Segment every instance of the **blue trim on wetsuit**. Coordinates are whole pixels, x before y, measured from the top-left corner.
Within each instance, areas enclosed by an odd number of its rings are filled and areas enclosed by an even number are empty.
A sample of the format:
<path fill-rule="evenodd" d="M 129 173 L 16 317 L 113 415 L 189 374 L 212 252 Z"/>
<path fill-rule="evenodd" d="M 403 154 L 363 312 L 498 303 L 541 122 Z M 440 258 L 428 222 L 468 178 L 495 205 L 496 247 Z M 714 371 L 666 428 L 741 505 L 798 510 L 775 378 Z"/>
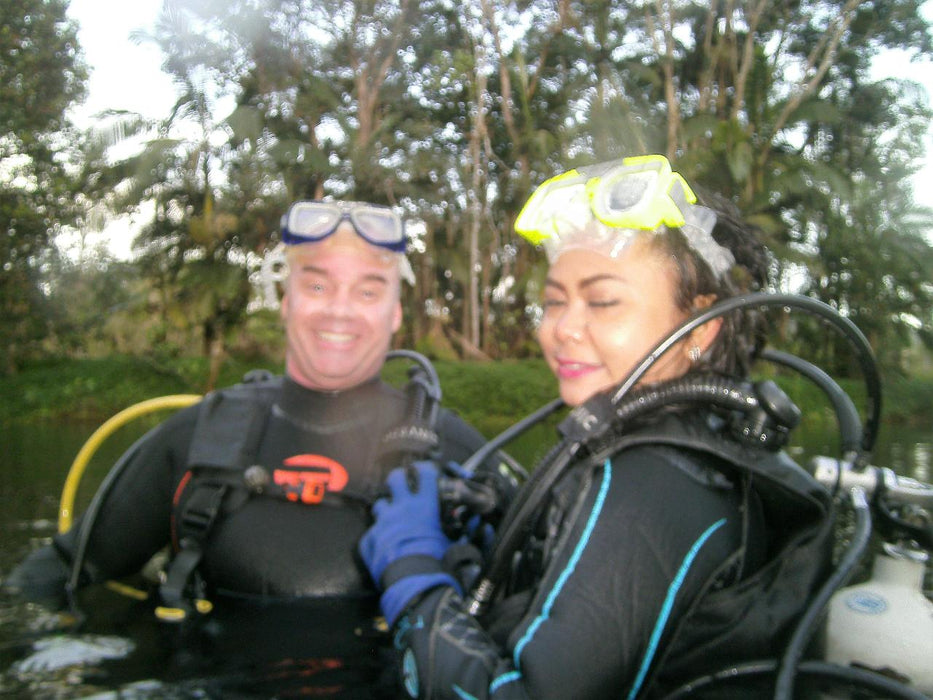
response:
<path fill-rule="evenodd" d="M 463 690 L 457 685 L 453 685 L 452 688 L 453 692 L 460 698 L 464 700 L 478 700 L 475 696 Z"/>
<path fill-rule="evenodd" d="M 631 700 L 636 696 L 643 683 L 658 647 L 661 635 L 673 608 L 675 598 L 692 564 L 700 550 L 713 533 L 725 524 L 726 519 L 722 518 L 708 528 L 696 541 L 686 555 L 676 575 L 670 585 L 650 639 L 648 647 L 635 681 L 627 697 Z"/>
<path fill-rule="evenodd" d="M 489 688 L 490 694 L 494 694 L 501 687 L 506 684 L 521 679 L 521 672 L 513 670 L 498 677 L 491 683 Z"/>
<path fill-rule="evenodd" d="M 608 458 L 605 463 L 603 478 L 599 492 L 585 528 L 567 564 L 547 597 L 540 613 L 516 645 L 513 657 L 513 661 L 516 668 L 520 668 L 520 654 L 530 641 L 537 629 L 548 619 L 550 611 L 558 595 L 574 570 L 588 542 L 604 504 L 612 478 L 612 466 Z"/>

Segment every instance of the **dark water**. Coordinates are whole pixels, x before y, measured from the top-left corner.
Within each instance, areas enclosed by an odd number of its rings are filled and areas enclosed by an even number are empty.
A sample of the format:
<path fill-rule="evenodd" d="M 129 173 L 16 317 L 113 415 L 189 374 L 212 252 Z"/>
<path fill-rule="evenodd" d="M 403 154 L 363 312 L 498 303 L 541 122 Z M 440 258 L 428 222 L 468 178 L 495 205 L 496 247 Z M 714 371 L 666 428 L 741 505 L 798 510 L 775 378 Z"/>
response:
<path fill-rule="evenodd" d="M 135 601 L 102 588 L 81 594 L 82 609 L 95 611 L 81 627 L 72 627 L 70 619 L 6 597 L 0 599 L 0 695 L 14 697 L 62 698 L 79 697 L 113 698 L 174 697 L 380 697 L 357 684 L 371 686 L 388 663 L 379 647 L 381 632 L 364 616 L 348 628 L 346 640 L 330 634 L 323 640 L 301 630 L 330 629 L 322 620 L 351 618 L 355 611 L 330 608 L 308 611 L 298 620 L 293 613 L 268 610 L 244 626 L 242 617 L 232 638 L 224 636 L 225 617 L 216 614 L 206 629 L 193 632 L 155 621 L 149 603 Z M 62 486 L 73 459 L 97 424 L 0 425 L 0 528 L 0 576 L 5 576 L 26 554 L 49 540 L 56 529 Z M 933 425 L 920 428 L 884 426 L 872 462 L 888 468 L 930 483 Z M 152 417 L 122 428 L 105 441 L 87 468 L 77 497 L 76 512 L 84 510 L 100 480 L 119 455 L 157 419 Z M 289 626 L 298 629 L 303 655 L 284 649 L 275 662 L 256 664 L 247 652 L 257 647 L 260 637 L 282 641 L 281 630 Z M 836 437 L 812 430 L 803 435 L 791 451 L 802 461 L 810 454 L 834 454 Z M 345 652 L 358 655 L 356 665 L 347 665 Z M 530 455 L 514 454 L 519 460 L 530 461 Z M 538 442 L 548 440 L 549 431 L 541 433 Z"/>

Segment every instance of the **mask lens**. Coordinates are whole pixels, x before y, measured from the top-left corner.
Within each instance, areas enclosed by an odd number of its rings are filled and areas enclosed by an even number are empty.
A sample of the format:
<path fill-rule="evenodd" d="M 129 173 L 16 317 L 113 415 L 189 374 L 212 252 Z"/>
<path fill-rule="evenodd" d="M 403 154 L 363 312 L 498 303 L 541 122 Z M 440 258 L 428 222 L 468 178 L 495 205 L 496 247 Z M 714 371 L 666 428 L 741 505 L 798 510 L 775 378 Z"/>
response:
<path fill-rule="evenodd" d="M 305 201 L 293 204 L 283 220 L 283 241 L 287 244 L 319 241 L 334 233 L 344 218 L 349 219 L 358 235 L 370 243 L 397 252 L 405 252 L 405 234 L 402 221 L 391 209 L 352 202 L 323 202 Z"/>
<path fill-rule="evenodd" d="M 293 205 L 288 215 L 286 226 L 287 233 L 293 236 L 310 241 L 315 241 L 326 237 L 331 234 L 341 220 L 342 212 L 338 207 L 324 203 L 301 202 Z"/>
<path fill-rule="evenodd" d="M 593 208 L 595 216 L 608 225 L 623 228 L 654 228 L 643 221 L 650 208 L 658 187 L 658 173 L 654 171 L 633 172 L 628 168 L 621 168 L 617 172 L 609 174 L 600 180 L 593 197 Z"/>
<path fill-rule="evenodd" d="M 400 250 L 404 250 L 404 234 L 400 220 L 391 210 L 373 207 L 358 207 L 350 210 L 350 217 L 359 234 L 374 244 Z"/>
<path fill-rule="evenodd" d="M 640 209 L 646 201 L 650 199 L 650 194 L 657 181 L 657 173 L 639 173 L 616 180 L 607 189 L 605 200 L 608 211 L 622 213 Z"/>

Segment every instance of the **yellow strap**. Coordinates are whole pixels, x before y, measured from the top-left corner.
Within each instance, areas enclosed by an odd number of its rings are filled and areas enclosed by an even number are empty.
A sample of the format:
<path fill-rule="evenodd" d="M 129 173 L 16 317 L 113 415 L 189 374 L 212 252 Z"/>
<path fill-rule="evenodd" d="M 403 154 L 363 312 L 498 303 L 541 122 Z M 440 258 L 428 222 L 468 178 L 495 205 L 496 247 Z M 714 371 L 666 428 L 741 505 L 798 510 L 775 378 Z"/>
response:
<path fill-rule="evenodd" d="M 182 622 L 187 616 L 187 611 L 181 608 L 162 606 L 157 606 L 155 610 L 155 614 L 157 618 L 165 622 Z M 196 599 L 194 602 L 194 609 L 200 614 L 205 615 L 211 612 L 213 608 L 212 603 L 205 599 Z"/>
<path fill-rule="evenodd" d="M 110 580 L 105 583 L 105 586 L 109 589 L 123 596 L 142 601 L 148 599 L 148 593 L 135 587 L 116 581 Z"/>
<path fill-rule="evenodd" d="M 71 466 L 65 482 L 60 502 L 58 522 L 58 532 L 63 533 L 69 530 L 72 524 L 74 502 L 80 481 L 86 467 L 92 456 L 107 437 L 123 425 L 136 418 L 155 411 L 172 408 L 177 409 L 191 405 L 200 400 L 202 396 L 191 394 L 180 394 L 160 397 L 140 402 L 118 413 L 108 420 L 95 431 L 82 447 Z"/>
<path fill-rule="evenodd" d="M 186 611 L 180 608 L 173 608 L 162 606 L 158 606 L 155 610 L 156 617 L 161 620 L 167 622 L 180 622 L 184 620 L 187 615 Z"/>

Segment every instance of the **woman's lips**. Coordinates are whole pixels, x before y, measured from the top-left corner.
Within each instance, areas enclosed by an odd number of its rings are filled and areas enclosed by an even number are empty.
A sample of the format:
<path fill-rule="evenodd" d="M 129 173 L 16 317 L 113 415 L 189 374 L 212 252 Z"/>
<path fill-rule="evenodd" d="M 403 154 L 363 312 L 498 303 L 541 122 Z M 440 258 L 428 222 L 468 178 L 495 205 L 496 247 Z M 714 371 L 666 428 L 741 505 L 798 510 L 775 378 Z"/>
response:
<path fill-rule="evenodd" d="M 582 362 L 578 362 L 570 360 L 558 359 L 557 364 L 557 373 L 559 378 L 564 379 L 575 379 L 589 374 L 599 369 L 600 365 L 596 364 Z"/>

